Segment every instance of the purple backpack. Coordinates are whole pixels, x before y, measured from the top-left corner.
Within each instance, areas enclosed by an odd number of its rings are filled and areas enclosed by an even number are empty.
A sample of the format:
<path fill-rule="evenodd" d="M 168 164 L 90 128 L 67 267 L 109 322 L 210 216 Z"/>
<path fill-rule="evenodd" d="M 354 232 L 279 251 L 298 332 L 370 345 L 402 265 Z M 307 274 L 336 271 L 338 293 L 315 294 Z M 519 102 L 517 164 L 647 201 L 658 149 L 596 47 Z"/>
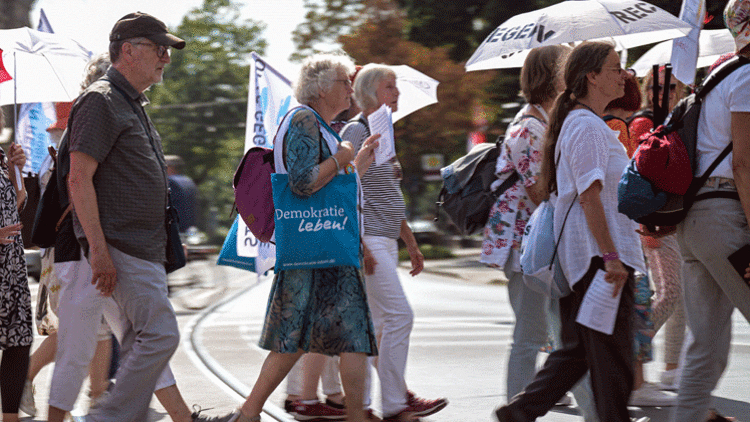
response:
<path fill-rule="evenodd" d="M 248 150 L 241 161 L 235 173 L 233 183 L 236 206 L 240 215 L 253 235 L 262 242 L 266 243 L 270 241 L 273 235 L 275 227 L 274 218 L 274 208 L 271 178 L 271 174 L 275 172 L 274 161 L 274 150 L 256 146 Z"/>

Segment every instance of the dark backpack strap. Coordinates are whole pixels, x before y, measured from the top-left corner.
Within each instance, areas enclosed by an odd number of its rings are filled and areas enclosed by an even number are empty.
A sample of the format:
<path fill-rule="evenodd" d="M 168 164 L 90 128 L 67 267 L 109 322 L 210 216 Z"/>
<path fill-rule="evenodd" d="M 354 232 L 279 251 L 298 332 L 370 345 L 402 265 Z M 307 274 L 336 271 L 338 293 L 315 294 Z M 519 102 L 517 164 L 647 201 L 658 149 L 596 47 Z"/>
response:
<path fill-rule="evenodd" d="M 524 114 L 520 116 L 520 120 L 531 118 L 536 120 L 540 122 L 541 123 L 546 125 L 546 122 L 540 118 L 534 115 L 530 114 Z"/>
<path fill-rule="evenodd" d="M 637 112 L 628 117 L 625 121 L 628 125 L 628 126 L 636 119 L 642 117 L 646 118 L 652 121 L 653 124 L 654 118 L 653 111 L 649 109 L 645 109 L 643 110 L 637 111 Z"/>
<path fill-rule="evenodd" d="M 514 170 L 492 194 L 496 199 L 516 183 L 520 178 L 520 176 L 517 171 Z"/>
<path fill-rule="evenodd" d="M 627 121 L 621 118 L 611 115 L 606 115 L 601 118 L 606 122 L 613 120 L 618 120 L 626 124 L 627 127 Z"/>
<path fill-rule="evenodd" d="M 750 59 L 743 56 L 734 56 L 713 72 L 702 82 L 700 87 L 695 91 L 696 98 L 701 100 L 721 81 L 735 70 L 746 64 L 750 64 Z M 718 165 L 726 158 L 733 148 L 733 144 L 731 141 L 700 177 L 694 183 L 692 187 L 694 194 L 701 188 Z M 714 197 L 728 197 L 723 195 L 715 195 L 720 192 L 711 192 L 695 196 L 694 201 L 697 201 Z M 728 196 L 734 192 L 726 192 Z M 737 199 L 740 198 L 735 194 Z"/>
<path fill-rule="evenodd" d="M 740 67 L 746 64 L 750 64 L 750 59 L 738 55 L 728 60 L 723 64 L 708 75 L 696 90 L 695 93 L 696 98 L 701 100 L 717 85 L 727 76 Z"/>
<path fill-rule="evenodd" d="M 552 260 L 549 267 L 550 269 L 553 267 L 555 259 L 557 255 L 558 248 L 561 241 L 562 235 L 569 215 L 575 202 L 578 197 L 577 192 L 568 210 L 567 211 L 563 221 L 560 233 L 560 237 L 555 241 L 555 248 L 553 254 Z"/>
<path fill-rule="evenodd" d="M 497 198 L 501 195 L 511 187 L 520 179 L 520 175 L 515 169 L 493 193 L 494 197 Z M 546 125 L 546 122 L 540 118 L 534 115 L 530 114 L 524 114 L 520 116 L 520 120 L 527 119 L 531 118 L 545 125 Z M 496 144 L 499 150 L 503 144 L 504 138 L 502 137 L 498 137 Z M 498 151 L 498 156 L 500 155 L 500 151 Z"/>

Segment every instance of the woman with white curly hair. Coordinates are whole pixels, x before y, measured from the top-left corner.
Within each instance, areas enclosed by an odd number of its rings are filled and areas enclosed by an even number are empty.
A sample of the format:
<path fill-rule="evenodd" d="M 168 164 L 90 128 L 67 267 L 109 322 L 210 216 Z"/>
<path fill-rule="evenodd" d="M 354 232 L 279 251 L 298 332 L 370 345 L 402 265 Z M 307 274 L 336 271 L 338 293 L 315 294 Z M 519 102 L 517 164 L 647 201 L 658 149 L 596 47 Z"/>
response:
<path fill-rule="evenodd" d="M 366 358 L 378 353 L 361 271 L 352 265 L 326 268 L 283 270 L 278 272 L 274 279 L 260 342 L 262 348 L 270 350 L 251 393 L 241 408 L 217 420 L 231 422 L 259 422 L 263 404 L 302 355 L 308 352 L 339 356 L 342 382 L 346 395 L 347 421 L 361 422 L 366 419 L 363 403 Z M 372 162 L 376 136 L 371 138 L 356 161 L 352 143 L 341 141 L 328 124 L 339 114 L 350 107 L 352 90 L 349 77 L 355 70 L 353 62 L 345 55 L 321 54 L 305 59 L 295 89 L 295 96 L 302 106 L 289 110 L 278 130 L 274 142 L 274 149 L 280 153 L 288 175 L 291 190 L 301 197 L 308 197 L 322 188 L 341 172 L 354 173 L 353 160 L 358 168 Z M 336 330 L 325 329 L 336 325 Z"/>

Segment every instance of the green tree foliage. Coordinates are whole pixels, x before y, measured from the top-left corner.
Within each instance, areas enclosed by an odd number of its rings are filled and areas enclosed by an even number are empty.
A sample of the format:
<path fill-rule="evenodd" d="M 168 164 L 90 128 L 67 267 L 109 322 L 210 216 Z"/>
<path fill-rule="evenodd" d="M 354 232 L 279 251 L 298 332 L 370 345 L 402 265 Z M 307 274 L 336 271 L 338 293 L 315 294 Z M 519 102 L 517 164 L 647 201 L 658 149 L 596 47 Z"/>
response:
<path fill-rule="evenodd" d="M 304 6 L 306 10 L 305 19 L 293 32 L 292 38 L 298 50 L 290 57 L 294 60 L 300 60 L 317 52 L 331 50 L 331 47 L 337 44 L 339 35 L 346 34 L 362 23 L 361 13 L 365 7 L 364 0 L 304 0 Z"/>
<path fill-rule="evenodd" d="M 489 81 L 488 77 L 480 73 L 466 73 L 462 65 L 451 60 L 446 46 L 431 48 L 403 38 L 405 20 L 402 12 L 389 0 L 371 1 L 363 13 L 364 23 L 350 34 L 339 37 L 345 51 L 360 64 L 373 63 L 406 64 L 439 81 L 438 92 L 439 103 L 428 106 L 404 118 L 394 126 L 397 148 L 406 176 L 420 174 L 420 155 L 427 153 L 444 153 L 448 158 L 465 153 L 466 133 L 472 130 L 472 104 L 484 101 L 486 96 L 484 88 Z"/>
<path fill-rule="evenodd" d="M 231 182 L 235 168 L 243 152 L 248 90 L 248 55 L 253 50 L 262 55 L 267 44 L 261 36 L 264 27 L 262 23 L 240 19 L 239 5 L 231 0 L 205 0 L 202 6 L 189 12 L 173 32 L 187 42 L 184 50 L 172 50 L 172 63 L 166 67 L 163 83 L 154 86 L 149 94 L 152 104 L 149 111 L 163 139 L 165 153 L 180 155 L 186 163 L 184 172 L 198 184 L 201 197 L 201 228 L 210 230 L 209 222 L 217 218 L 220 225 L 228 226 L 233 197 Z"/>

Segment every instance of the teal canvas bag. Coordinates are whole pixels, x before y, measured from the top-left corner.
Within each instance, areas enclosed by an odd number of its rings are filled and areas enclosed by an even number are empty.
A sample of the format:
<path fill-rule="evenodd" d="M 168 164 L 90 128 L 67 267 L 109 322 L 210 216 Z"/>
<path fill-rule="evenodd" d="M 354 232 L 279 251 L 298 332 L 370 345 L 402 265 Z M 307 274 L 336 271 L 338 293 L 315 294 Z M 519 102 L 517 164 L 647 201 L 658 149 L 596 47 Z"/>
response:
<path fill-rule="evenodd" d="M 275 271 L 308 268 L 322 268 L 338 266 L 351 266 L 360 267 L 360 232 L 357 209 L 357 180 L 355 174 L 339 174 L 321 189 L 309 197 L 302 197 L 291 191 L 287 174 L 273 173 L 272 178 L 273 191 L 276 251 L 276 262 Z"/>

